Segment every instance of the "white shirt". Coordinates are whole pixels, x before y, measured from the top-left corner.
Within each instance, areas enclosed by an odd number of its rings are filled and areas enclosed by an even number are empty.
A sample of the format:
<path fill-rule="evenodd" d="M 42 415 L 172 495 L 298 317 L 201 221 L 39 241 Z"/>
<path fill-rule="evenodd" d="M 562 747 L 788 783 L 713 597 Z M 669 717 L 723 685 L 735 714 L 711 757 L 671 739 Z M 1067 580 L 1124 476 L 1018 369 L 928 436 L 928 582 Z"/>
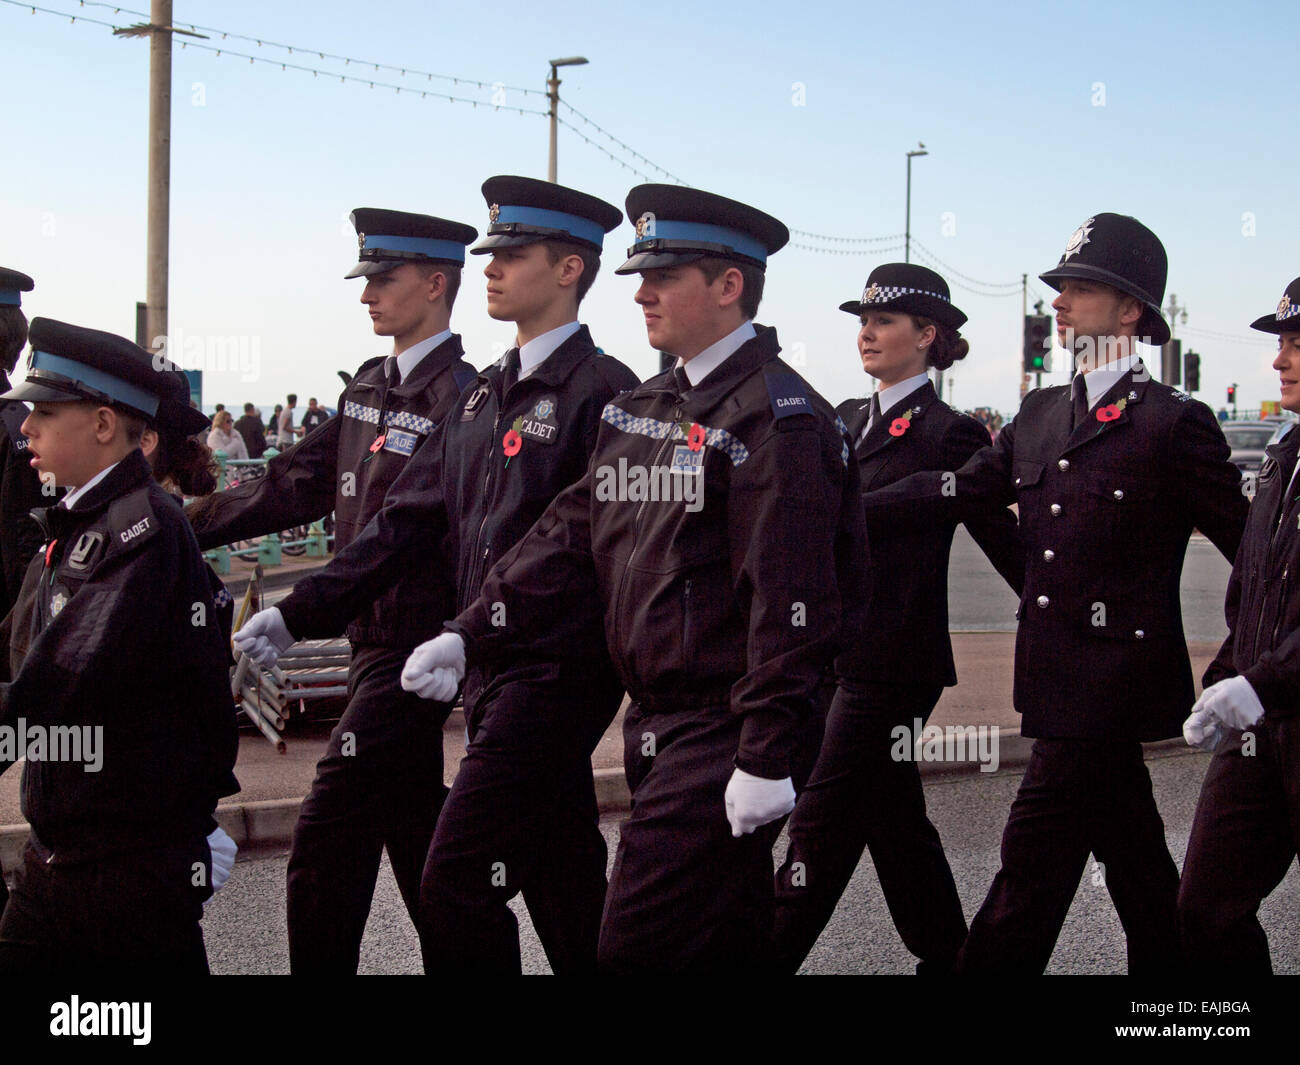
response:
<path fill-rule="evenodd" d="M 447 329 L 431 337 L 426 339 L 389 358 L 395 358 L 398 371 L 398 377 L 394 384 L 400 384 L 419 364 L 424 358 L 428 354 L 451 336 L 451 330 Z"/>
<path fill-rule="evenodd" d="M 757 335 L 752 320 L 746 320 L 743 324 L 684 363 L 679 357 L 676 365 L 680 367 L 684 365 L 686 374 L 693 388 L 697 385 L 748 341 Z"/>
<path fill-rule="evenodd" d="M 1141 369 L 1141 360 L 1139 355 L 1129 355 L 1087 372 L 1084 374 L 1090 410 L 1111 387 L 1131 368 L 1136 370 Z"/>
<path fill-rule="evenodd" d="M 579 330 L 581 324 L 576 320 L 546 332 L 519 347 L 520 361 L 519 380 L 524 379 L 540 366 L 560 345 Z"/>
<path fill-rule="evenodd" d="M 928 373 L 924 372 L 880 390 L 877 393 L 881 416 L 895 405 L 925 385 L 929 381 Z M 870 418 L 859 437 L 859 441 L 865 438 L 869 430 L 874 427 Z"/>
<path fill-rule="evenodd" d="M 70 509 L 78 499 L 105 477 L 118 463 L 114 463 L 92 476 L 84 485 L 70 489 L 59 504 Z"/>

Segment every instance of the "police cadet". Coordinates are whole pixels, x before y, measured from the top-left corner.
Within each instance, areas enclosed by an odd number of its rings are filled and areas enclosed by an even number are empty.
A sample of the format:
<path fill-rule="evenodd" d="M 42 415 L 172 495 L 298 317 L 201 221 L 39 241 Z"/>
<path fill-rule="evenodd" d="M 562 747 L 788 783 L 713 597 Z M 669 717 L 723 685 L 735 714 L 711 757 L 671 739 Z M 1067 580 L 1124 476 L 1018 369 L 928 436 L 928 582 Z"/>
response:
<path fill-rule="evenodd" d="M 892 916 L 905 944 L 919 958 L 918 973 L 937 974 L 949 971 L 968 932 L 960 901 L 938 832 L 928 818 L 917 762 L 891 757 L 900 726 L 914 742 L 946 686 L 957 684 L 947 614 L 949 555 L 956 522 L 939 519 L 926 528 L 895 528 L 889 521 L 869 525 L 872 594 L 864 630 L 848 635 L 849 646 L 837 662 L 840 683 L 831 707 L 818 763 L 789 823 L 790 848 L 777 877 L 777 950 L 786 972 L 796 969 L 815 943 L 868 847 Z M 967 318 L 951 301 L 948 285 L 938 273 L 914 264 L 890 263 L 872 270 L 862 296 L 839 307 L 859 319 L 858 346 L 863 368 L 880 382 L 870 401 L 848 400 L 838 408 L 854 440 L 863 492 L 888 484 L 919 470 L 956 470 L 990 441 L 983 425 L 941 403 L 926 373 L 931 366 L 945 371 L 969 349 L 958 331 Z M 1024 560 L 1013 514 L 1005 509 L 970 518 L 969 532 L 1018 594 L 1023 580 Z"/>
<path fill-rule="evenodd" d="M 862 521 L 857 474 L 842 421 L 779 356 L 775 330 L 754 325 L 768 256 L 789 239 L 785 225 L 760 211 L 720 196 L 677 186 L 644 185 L 629 192 L 626 209 L 638 228 L 629 259 L 617 272 L 643 275 L 637 294 L 652 346 L 680 359 L 678 366 L 607 405 L 587 476 L 553 503 L 526 538 L 492 570 L 477 601 L 412 662 L 436 680 L 456 675 L 462 639 L 472 662 L 513 646 L 562 655 L 593 615 L 599 617 L 616 667 L 633 700 L 624 720 L 625 760 L 633 807 L 622 829 L 601 930 L 600 967 L 611 972 L 751 970 L 769 961 L 773 907 L 771 848 L 782 818 L 794 805 L 793 779 L 805 748 L 815 689 L 838 646 L 842 594 L 849 605 L 865 599 Z"/>
<path fill-rule="evenodd" d="M 32 829 L 12 896 L 0 924 L 0 971 L 75 974 L 205 973 L 207 964 L 199 918 L 212 889 L 212 855 L 206 840 L 218 798 L 239 790 L 232 773 L 238 746 L 227 672 L 229 656 L 214 614 L 206 567 L 178 504 L 156 483 L 139 445 L 142 434 L 162 424 L 161 405 L 172 397 L 173 374 L 136 345 L 111 334 L 39 318 L 30 323 L 32 351 L 26 381 L 3 397 L 35 405 L 22 427 L 33 467 L 71 490 L 61 503 L 38 513 L 46 547 L 31 560 L 17 604 L 3 628 L 9 678 L 0 688 L 0 717 L 7 731 L 23 736 L 22 810 Z M 207 420 L 194 410 L 190 433 Z"/>
<path fill-rule="evenodd" d="M 1288 590 L 1292 562 L 1300 573 L 1300 498 L 1296 478 L 1300 437 L 1293 424 L 1279 443 L 1269 445 L 1229 583 L 1226 604 L 1229 634 L 1203 678 L 1204 689 L 1183 729 L 1188 743 L 1214 750 L 1193 822 L 1178 898 L 1180 930 L 1188 961 L 1197 975 L 1262 975 L 1272 973 L 1268 943 L 1257 916 L 1259 905 L 1283 879 L 1300 849 L 1300 598 Z M 1272 366 L 1280 373 L 1281 406 L 1300 414 L 1300 280 L 1290 283 L 1275 311 L 1252 322 L 1252 328 L 1278 336 L 1278 352 Z"/>
<path fill-rule="evenodd" d="M 414 920 L 421 870 L 443 798 L 442 725 L 451 710 L 449 702 L 433 708 L 400 690 L 400 669 L 411 649 L 433 632 L 455 601 L 449 571 L 434 559 L 412 570 L 381 598 L 361 604 L 325 635 L 335 635 L 345 625 L 352 645 L 348 706 L 334 731 L 296 825 L 288 869 L 288 929 L 292 972 L 354 973 L 383 849 L 387 848 L 397 882 Z M 379 508 L 385 493 L 416 449 L 453 410 L 460 391 L 473 377 L 459 337 L 448 328 L 467 244 L 477 236 L 473 227 L 433 217 L 389 210 L 357 209 L 351 216 L 359 237 L 360 261 L 346 276 L 367 279 L 361 296 L 377 335 L 393 337 L 393 354 L 364 362 L 338 400 L 338 415 L 268 462 L 266 477 L 195 502 L 188 511 L 203 548 L 267 533 L 335 514 L 335 549 L 341 552 Z M 242 651 L 273 644 L 283 649 L 294 641 L 273 609 L 242 630 Z"/>
<path fill-rule="evenodd" d="M 1015 656 L 1014 704 L 1022 716 L 1022 734 L 1036 741 L 1002 839 L 1002 864 L 958 959 L 957 972 L 1042 973 L 1092 852 L 1128 938 L 1130 973 L 1170 971 L 1179 959 L 1175 909 L 1178 873 L 1167 847 L 1140 744 L 1176 736 L 1194 696 L 1179 603 L 1179 578 L 1190 533 L 1196 527 L 1231 559 L 1241 536 L 1246 504 L 1221 431 L 1209 407 L 1151 379 L 1134 346 L 1137 340 L 1161 345 L 1170 335 L 1160 311 L 1167 271 L 1166 252 L 1156 235 L 1132 217 L 1100 212 L 1074 231 L 1056 267 L 1040 276 L 1061 293 L 1055 300 L 1058 342 L 1076 353 L 1079 371 L 1071 385 L 1031 391 L 1012 423 L 956 473 L 949 491 L 940 472 L 920 473 L 864 497 L 870 520 L 960 516 L 1016 502 L 1027 557 Z"/>
<path fill-rule="evenodd" d="M 439 435 L 418 450 L 373 523 L 321 573 L 302 581 L 278 607 L 291 632 L 309 637 L 384 589 L 398 575 L 445 551 L 455 563 L 461 607 L 473 601 L 489 568 L 524 535 L 557 494 L 583 476 L 607 401 L 638 383 L 629 369 L 594 346 L 588 330 L 577 322 L 578 305 L 596 278 L 604 236 L 622 220 L 618 208 L 585 193 L 529 178 L 498 176 L 482 185 L 490 220 L 487 236 L 472 252 L 492 255 L 486 268 L 489 315 L 516 325 L 516 345 L 478 376 Z M 521 890 L 553 971 L 564 974 L 593 970 L 605 885 L 606 851 L 598 822 L 590 755 L 621 703 L 623 690 L 604 654 L 598 625 L 586 644 L 558 663 L 518 656 L 485 663 L 466 677 L 464 700 L 469 744 L 437 829 L 424 876 L 421 929 L 427 972 L 518 972 L 521 966 L 516 919 L 506 903 Z M 451 699 L 455 683 L 436 696 Z"/>
<path fill-rule="evenodd" d="M 56 498 L 51 490 L 43 496 L 41 481 L 28 462 L 27 443 L 19 429 L 29 409 L 18 401 L 0 401 L 0 447 L 5 452 L 0 467 L 0 617 L 11 608 L 21 585 L 28 563 L 42 543 L 40 530 L 30 515 L 32 508 L 50 505 Z M 14 270 L 0 268 L 0 391 L 9 391 L 8 374 L 13 372 L 19 355 L 26 343 L 28 332 L 27 320 L 21 309 L 21 294 L 35 288 L 31 277 Z"/>

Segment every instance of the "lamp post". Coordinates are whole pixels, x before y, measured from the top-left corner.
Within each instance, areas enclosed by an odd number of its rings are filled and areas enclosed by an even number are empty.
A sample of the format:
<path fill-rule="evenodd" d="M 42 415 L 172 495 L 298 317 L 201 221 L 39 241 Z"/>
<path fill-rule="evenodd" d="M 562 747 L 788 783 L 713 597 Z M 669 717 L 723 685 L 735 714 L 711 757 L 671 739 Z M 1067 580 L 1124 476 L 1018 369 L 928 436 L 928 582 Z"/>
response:
<path fill-rule="evenodd" d="M 548 181 L 553 183 L 557 181 L 557 139 L 559 88 L 558 68 L 562 66 L 585 65 L 589 61 L 584 57 L 569 57 L 550 61 L 550 76 L 547 82 L 547 92 L 549 103 L 549 144 Z"/>
<path fill-rule="evenodd" d="M 907 183 L 906 206 L 905 237 L 905 257 L 904 261 L 910 263 L 910 219 L 911 165 L 913 157 L 929 155 L 923 143 L 918 141 L 918 149 L 907 151 Z"/>

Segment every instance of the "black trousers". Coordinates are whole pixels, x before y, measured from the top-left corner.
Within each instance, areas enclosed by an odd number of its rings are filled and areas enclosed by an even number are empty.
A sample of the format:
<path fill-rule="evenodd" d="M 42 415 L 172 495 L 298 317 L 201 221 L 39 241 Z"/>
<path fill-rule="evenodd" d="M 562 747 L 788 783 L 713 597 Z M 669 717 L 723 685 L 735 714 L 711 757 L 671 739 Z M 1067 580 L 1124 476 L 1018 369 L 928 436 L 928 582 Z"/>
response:
<path fill-rule="evenodd" d="M 468 745 L 436 829 L 422 876 L 420 913 L 421 944 L 426 974 L 512 975 L 522 971 L 517 921 L 507 903 L 521 892 L 553 972 L 558 975 L 593 974 L 605 889 L 606 847 L 600 830 L 590 756 L 622 701 L 622 691 L 613 682 L 588 684 L 548 663 L 513 666 L 507 679 L 490 683 L 467 715 Z"/>
<path fill-rule="evenodd" d="M 828 923 L 865 850 L 869 849 L 890 913 L 906 947 L 921 960 L 918 972 L 947 972 L 951 967 L 968 931 L 957 890 L 937 831 L 928 818 L 917 762 L 892 759 L 894 727 L 904 725 L 911 736 L 916 718 L 926 723 L 943 690 L 941 685 L 918 687 L 845 683 L 840 686 L 831 706 L 818 761 L 789 821 L 789 849 L 776 877 L 776 954 L 778 967 L 789 974 L 797 970 Z"/>
<path fill-rule="evenodd" d="M 1127 937 L 1130 975 L 1173 975 L 1179 970 L 1180 954 L 1176 923 L 1177 867 L 1169 854 L 1140 744 L 1135 741 L 1099 741 L 1079 739 L 1037 739 L 1002 838 L 1002 866 L 972 926 L 957 963 L 958 974 L 1040 975 L 1045 969 L 1091 853 L 1096 857 Z"/>
<path fill-rule="evenodd" d="M 725 705 L 666 713 L 649 713 L 634 703 L 624 717 L 625 768 L 632 795 L 631 813 L 622 826 L 600 934 L 599 965 L 607 973 L 704 973 L 736 971 L 752 975 L 758 967 L 770 966 L 773 921 L 772 848 L 782 824 L 778 821 L 735 839 L 726 816 L 724 792 L 734 769 L 742 723 Z"/>
<path fill-rule="evenodd" d="M 211 858 L 205 839 L 196 836 L 193 841 L 164 843 L 149 851 L 118 854 L 80 864 L 48 864 L 49 851 L 30 838 L 0 925 L 0 975 L 67 978 L 71 976 L 140 977 L 207 975 L 208 964 L 200 922 L 203 902 L 210 897 Z"/>
<path fill-rule="evenodd" d="M 298 974 L 355 974 L 383 849 L 387 847 L 394 875 L 413 922 L 417 920 L 420 877 L 447 788 L 443 784 L 442 728 L 451 709 L 449 704 L 430 702 L 400 689 L 400 674 L 409 650 L 354 645 L 349 677 L 349 703 L 331 738 L 295 827 L 287 877 L 287 909 L 291 972 Z"/>
<path fill-rule="evenodd" d="M 1247 733 L 1230 730 L 1214 754 L 1204 780 L 1189 842 L 1178 899 L 1178 913 L 1184 951 L 1193 970 L 1205 975 L 1264 975 L 1272 972 L 1267 939 L 1257 917 L 1260 903 L 1277 887 L 1300 851 L 1300 716 L 1265 719 Z"/>

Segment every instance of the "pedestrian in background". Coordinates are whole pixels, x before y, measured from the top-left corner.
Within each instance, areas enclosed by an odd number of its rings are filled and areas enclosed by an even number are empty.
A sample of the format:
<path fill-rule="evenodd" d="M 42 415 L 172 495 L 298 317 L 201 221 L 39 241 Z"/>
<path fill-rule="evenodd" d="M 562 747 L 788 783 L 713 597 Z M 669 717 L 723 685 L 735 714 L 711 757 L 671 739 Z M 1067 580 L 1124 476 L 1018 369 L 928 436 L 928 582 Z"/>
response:
<path fill-rule="evenodd" d="M 207 445 L 213 452 L 222 451 L 228 460 L 248 460 L 249 454 L 242 436 L 234 428 L 232 416 L 229 411 L 222 410 L 214 416 L 211 429 L 207 439 Z"/>
<path fill-rule="evenodd" d="M 254 404 L 248 402 L 244 404 L 244 413 L 233 425 L 244 441 L 249 458 L 255 459 L 261 458 L 267 447 L 265 429 L 260 416 Z"/>

